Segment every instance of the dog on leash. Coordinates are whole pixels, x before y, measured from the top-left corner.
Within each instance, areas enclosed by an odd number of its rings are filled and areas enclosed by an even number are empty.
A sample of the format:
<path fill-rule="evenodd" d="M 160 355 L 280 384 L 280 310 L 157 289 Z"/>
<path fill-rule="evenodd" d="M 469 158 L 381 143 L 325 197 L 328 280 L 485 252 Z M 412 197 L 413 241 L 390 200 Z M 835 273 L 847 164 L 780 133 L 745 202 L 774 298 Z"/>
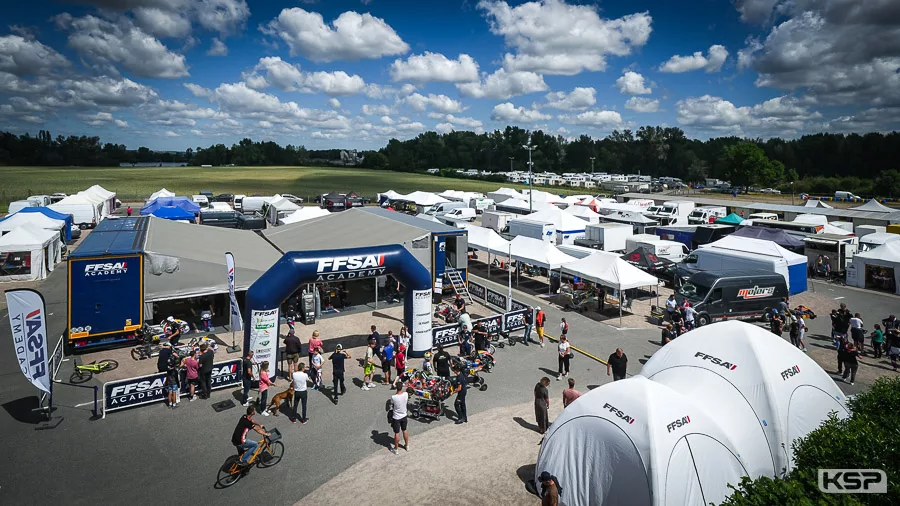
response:
<path fill-rule="evenodd" d="M 272 400 L 268 405 L 267 410 L 272 411 L 275 416 L 278 416 L 278 412 L 282 401 L 286 401 L 288 407 L 291 407 L 291 403 L 293 396 L 294 388 L 288 388 L 288 389 L 275 395 Z"/>

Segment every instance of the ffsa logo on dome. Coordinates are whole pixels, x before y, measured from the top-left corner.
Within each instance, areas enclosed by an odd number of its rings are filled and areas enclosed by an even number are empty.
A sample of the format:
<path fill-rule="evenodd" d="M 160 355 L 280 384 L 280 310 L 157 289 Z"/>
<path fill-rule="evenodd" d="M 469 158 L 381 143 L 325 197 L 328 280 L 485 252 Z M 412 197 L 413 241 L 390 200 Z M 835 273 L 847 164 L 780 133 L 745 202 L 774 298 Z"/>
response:
<path fill-rule="evenodd" d="M 705 361 L 709 361 L 715 365 L 721 366 L 729 370 L 735 370 L 737 367 L 737 365 L 728 361 L 713 356 L 702 352 L 698 352 L 693 356 Z"/>

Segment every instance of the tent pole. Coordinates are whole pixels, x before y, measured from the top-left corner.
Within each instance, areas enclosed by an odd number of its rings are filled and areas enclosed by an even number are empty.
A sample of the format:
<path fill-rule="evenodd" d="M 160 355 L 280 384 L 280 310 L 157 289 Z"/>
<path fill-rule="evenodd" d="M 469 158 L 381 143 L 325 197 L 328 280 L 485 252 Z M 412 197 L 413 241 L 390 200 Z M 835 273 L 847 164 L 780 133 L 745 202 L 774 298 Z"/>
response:
<path fill-rule="evenodd" d="M 621 287 L 621 283 L 620 282 L 619 289 L 619 303 L 620 325 L 620 329 L 622 326 L 622 305 L 624 301 L 624 292 L 623 292 Z"/>
<path fill-rule="evenodd" d="M 491 260 L 490 251 L 488 251 L 488 279 L 490 279 L 490 274 Z"/>

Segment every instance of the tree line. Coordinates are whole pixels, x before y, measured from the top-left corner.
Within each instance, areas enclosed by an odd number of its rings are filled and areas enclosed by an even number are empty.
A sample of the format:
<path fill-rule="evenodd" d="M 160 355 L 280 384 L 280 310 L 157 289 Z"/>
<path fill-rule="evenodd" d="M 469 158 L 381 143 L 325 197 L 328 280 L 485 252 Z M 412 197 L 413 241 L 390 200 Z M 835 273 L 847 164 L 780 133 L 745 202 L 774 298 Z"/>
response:
<path fill-rule="evenodd" d="M 900 133 L 835 134 L 820 133 L 789 140 L 774 138 L 766 140 L 735 137 L 719 137 L 706 140 L 690 139 L 680 128 L 645 126 L 635 130 L 615 131 L 601 140 L 584 135 L 572 140 L 538 130 L 530 132 L 517 127 L 508 126 L 502 130 L 477 134 L 466 130 L 446 133 L 426 132 L 405 141 L 391 139 L 381 150 L 365 152 L 361 166 L 374 169 L 410 172 L 434 168 L 480 169 L 495 172 L 507 170 L 527 170 L 528 152 L 523 146 L 531 140 L 533 169 L 539 172 L 600 172 L 678 177 L 686 181 L 701 181 L 707 178 L 723 179 L 742 186 L 756 185 L 788 188 L 793 180 L 796 192 L 830 193 L 838 189 L 865 195 L 900 196 L 900 172 L 896 171 L 900 153 Z M 53 138 L 48 131 L 42 130 L 37 137 L 0 132 L 0 165 L 104 166 L 135 163 L 172 162 L 196 165 L 287 166 L 340 164 L 340 149 L 308 150 L 302 145 L 282 146 L 272 141 L 260 142 L 246 138 L 230 146 L 222 144 L 187 149 L 183 152 L 155 152 L 143 146 L 133 151 L 120 144 L 101 143 L 99 137 L 75 136 Z"/>

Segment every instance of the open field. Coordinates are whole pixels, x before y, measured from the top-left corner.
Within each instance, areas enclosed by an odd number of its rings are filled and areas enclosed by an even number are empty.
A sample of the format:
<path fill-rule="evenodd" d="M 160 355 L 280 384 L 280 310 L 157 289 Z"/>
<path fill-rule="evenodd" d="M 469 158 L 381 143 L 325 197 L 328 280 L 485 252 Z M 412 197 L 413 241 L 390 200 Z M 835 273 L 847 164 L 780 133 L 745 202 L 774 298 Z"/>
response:
<path fill-rule="evenodd" d="M 59 192 L 74 193 L 95 184 L 116 192 L 121 201 L 141 201 L 162 187 L 181 195 L 197 194 L 201 189 L 219 193 L 271 195 L 277 193 L 290 193 L 308 200 L 315 195 L 332 191 L 354 191 L 362 195 L 374 197 L 376 193 L 391 189 L 403 193 L 419 190 L 440 192 L 449 189 L 486 192 L 495 190 L 502 185 L 524 189 L 525 185 L 446 178 L 431 175 L 362 169 L 327 167 L 154 167 L 147 168 L 92 167 L 0 167 L 0 179 L 3 183 L 0 192 L 0 210 L 5 210 L 8 202 L 24 198 L 29 195 Z M 575 193 L 573 189 L 554 188 L 554 192 Z"/>

